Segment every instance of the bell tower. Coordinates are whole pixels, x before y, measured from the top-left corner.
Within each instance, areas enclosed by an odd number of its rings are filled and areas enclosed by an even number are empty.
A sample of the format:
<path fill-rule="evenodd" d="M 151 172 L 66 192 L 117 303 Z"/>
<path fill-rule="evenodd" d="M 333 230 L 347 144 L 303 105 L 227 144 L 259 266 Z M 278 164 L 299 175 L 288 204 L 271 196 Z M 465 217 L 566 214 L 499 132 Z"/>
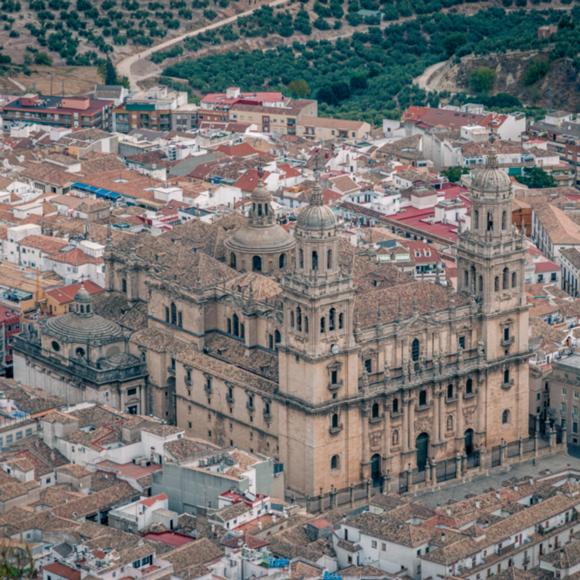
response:
<path fill-rule="evenodd" d="M 309 205 L 299 213 L 295 231 L 296 247 L 294 267 L 283 278 L 284 337 L 278 354 L 280 391 L 290 402 L 280 410 L 279 439 L 281 461 L 303 466 L 288 474 L 287 484 L 292 489 L 307 489 L 309 493 L 314 493 L 334 480 L 337 487 L 344 487 L 355 475 L 349 475 L 350 470 L 358 470 L 357 460 L 340 471 L 332 471 L 329 458 L 348 457 L 349 441 L 356 441 L 361 435 L 351 427 L 351 411 L 344 400 L 356 394 L 358 389 L 358 353 L 353 334 L 354 288 L 351 276 L 342 271 L 339 259 L 339 243 L 336 218 L 332 210 L 323 204 L 321 191 L 317 189 L 311 196 Z"/>
<path fill-rule="evenodd" d="M 471 294 L 479 305 L 479 342 L 482 347 L 480 378 L 481 400 L 485 403 L 479 411 L 483 416 L 481 438 L 488 446 L 515 439 L 528 434 L 528 400 L 529 382 L 527 361 L 529 357 L 528 346 L 529 318 L 524 285 L 525 251 L 525 236 L 512 226 L 512 204 L 513 196 L 510 177 L 499 167 L 493 144 L 485 167 L 477 172 L 471 185 L 471 228 L 460 233 L 457 247 L 458 291 Z"/>

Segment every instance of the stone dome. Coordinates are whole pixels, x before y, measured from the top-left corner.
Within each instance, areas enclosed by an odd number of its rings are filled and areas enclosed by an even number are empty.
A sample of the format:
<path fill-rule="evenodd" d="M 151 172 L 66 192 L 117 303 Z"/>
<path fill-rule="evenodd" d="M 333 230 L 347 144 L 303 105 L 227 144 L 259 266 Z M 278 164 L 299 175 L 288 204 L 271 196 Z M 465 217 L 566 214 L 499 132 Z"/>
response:
<path fill-rule="evenodd" d="M 329 207 L 323 204 L 322 193 L 319 191 L 314 191 L 311 196 L 309 205 L 302 210 L 298 215 L 297 220 L 297 227 L 303 230 L 317 230 L 315 231 L 334 229 L 337 225 L 337 220 L 335 215 Z"/>
<path fill-rule="evenodd" d="M 92 309 L 92 298 L 82 283 L 74 299 L 73 310 L 66 314 L 48 319 L 44 326 L 44 332 L 66 343 L 90 343 L 101 344 L 123 340 L 123 332 L 120 326 L 112 321 L 95 314 Z"/>
<path fill-rule="evenodd" d="M 277 224 L 272 224 L 266 227 L 254 227 L 247 225 L 239 229 L 227 240 L 226 245 L 229 249 L 238 250 L 248 253 L 256 253 L 284 251 L 289 249 L 294 245 L 294 241 L 291 235 L 281 226 Z"/>
<path fill-rule="evenodd" d="M 123 339 L 123 333 L 121 327 L 114 322 L 95 314 L 88 316 L 81 316 L 75 312 L 71 312 L 63 315 L 51 318 L 45 324 L 45 333 L 67 343 L 100 343 L 115 342 Z"/>
<path fill-rule="evenodd" d="M 486 166 L 477 172 L 472 182 L 472 189 L 478 193 L 487 194 L 491 194 L 506 193 L 510 191 L 511 185 L 511 181 L 507 173 L 498 167 L 496 155 L 490 153 Z"/>

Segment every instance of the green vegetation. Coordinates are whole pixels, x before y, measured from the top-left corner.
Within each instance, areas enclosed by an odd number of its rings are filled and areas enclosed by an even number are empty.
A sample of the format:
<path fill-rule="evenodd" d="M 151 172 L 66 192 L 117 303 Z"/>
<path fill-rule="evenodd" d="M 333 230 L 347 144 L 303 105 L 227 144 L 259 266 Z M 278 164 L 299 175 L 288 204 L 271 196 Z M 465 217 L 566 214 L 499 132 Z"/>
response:
<path fill-rule="evenodd" d="M 459 182 L 462 175 L 470 173 L 468 169 L 457 166 L 455 167 L 451 167 L 441 172 L 443 176 L 444 175 L 450 182 L 455 183 Z"/>
<path fill-rule="evenodd" d="M 119 47 L 129 44 L 140 46 L 151 46 L 185 25 L 199 27 L 218 17 L 219 10 L 229 6 L 229 0 L 102 0 L 95 2 L 88 0 L 0 0 L 0 23 L 11 38 L 18 37 L 26 29 L 35 41 L 32 46 L 58 55 L 69 65 L 99 65 Z M 17 28 L 17 14 L 27 13 L 26 23 L 23 28 Z M 167 57 L 177 56 L 166 50 Z"/>
<path fill-rule="evenodd" d="M 545 60 L 533 60 L 528 66 L 524 74 L 523 81 L 526 86 L 530 86 L 534 84 L 540 80 L 545 77 L 549 70 L 550 66 L 549 62 Z"/>
<path fill-rule="evenodd" d="M 557 185 L 554 178 L 539 167 L 533 167 L 525 170 L 523 175 L 516 177 L 516 180 L 530 188 L 545 188 L 554 187 Z"/>
<path fill-rule="evenodd" d="M 487 94 L 491 92 L 493 88 L 495 80 L 495 71 L 488 67 L 482 66 L 471 72 L 469 79 L 469 87 L 476 95 Z"/>
<path fill-rule="evenodd" d="M 570 50 L 580 42 L 578 37 L 580 10 L 575 7 L 571 27 L 565 26 L 550 40 L 537 40 L 537 26 L 559 22 L 562 16 L 558 11 L 505 12 L 501 9 L 493 8 L 470 16 L 447 13 L 421 17 L 383 29 L 371 25 L 366 32 L 355 32 L 352 37 L 333 41 L 308 41 L 265 51 L 258 50 L 246 52 L 234 51 L 183 61 L 165 68 L 165 83 L 183 89 L 184 83 L 193 94 L 224 90 L 233 84 L 248 90 L 281 90 L 291 94 L 297 85 L 290 86 L 295 80 L 305 81 L 299 86 L 311 88 L 309 94 L 303 89 L 299 95 L 319 98 L 321 112 L 346 117 L 357 118 L 376 123 L 384 117 L 398 118 L 401 110 L 412 104 L 437 106 L 439 95 L 428 94 L 412 84 L 412 80 L 431 64 L 445 60 L 450 51 L 463 54 L 482 54 L 519 49 L 541 48 L 549 43 L 555 47 L 564 44 L 564 51 Z M 507 107 L 520 103 L 508 95 L 496 95 L 496 99 Z"/>

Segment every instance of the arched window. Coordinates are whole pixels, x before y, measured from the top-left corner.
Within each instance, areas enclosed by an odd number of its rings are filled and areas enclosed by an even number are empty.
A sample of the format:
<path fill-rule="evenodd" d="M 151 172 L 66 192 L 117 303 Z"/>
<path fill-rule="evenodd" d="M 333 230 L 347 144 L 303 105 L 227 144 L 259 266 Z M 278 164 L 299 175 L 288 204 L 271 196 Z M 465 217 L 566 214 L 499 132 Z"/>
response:
<path fill-rule="evenodd" d="M 252 261 L 252 270 L 255 272 L 261 272 L 262 270 L 262 260 L 260 256 L 253 256 Z"/>
<path fill-rule="evenodd" d="M 516 288 L 517 286 L 517 273 L 514 271 L 511 276 L 511 284 L 512 288 Z"/>
<path fill-rule="evenodd" d="M 507 228 L 507 214 L 506 210 L 503 210 L 502 213 L 502 230 L 506 230 Z"/>
<path fill-rule="evenodd" d="M 320 322 L 320 331 L 321 333 L 325 333 L 326 330 L 325 325 L 325 317 L 321 317 Z"/>
<path fill-rule="evenodd" d="M 393 430 L 392 435 L 392 444 L 393 446 L 397 446 L 399 443 L 399 431 L 397 430 Z"/>
<path fill-rule="evenodd" d="M 374 402 L 371 409 L 371 417 L 374 419 L 376 419 L 380 417 L 380 407 L 378 402 Z"/>
<path fill-rule="evenodd" d="M 122 279 L 121 284 L 123 293 L 127 293 L 127 283 L 126 279 Z"/>
<path fill-rule="evenodd" d="M 508 289 L 509 287 L 509 271 L 507 267 L 506 266 L 503 270 L 502 275 L 502 286 L 504 290 Z"/>
<path fill-rule="evenodd" d="M 335 308 L 331 308 L 329 312 L 329 321 L 328 325 L 329 331 L 331 331 L 335 330 L 336 324 L 336 312 Z"/>
<path fill-rule="evenodd" d="M 301 308 L 299 305 L 296 310 L 296 326 L 298 331 L 302 331 L 302 315 Z"/>
<path fill-rule="evenodd" d="M 449 384 L 447 387 L 447 399 L 453 399 L 454 393 L 454 388 L 453 384 Z"/>
<path fill-rule="evenodd" d="M 245 337 L 245 326 L 242 322 L 240 325 L 240 336 L 243 340 Z"/>
<path fill-rule="evenodd" d="M 230 266 L 235 269 L 237 267 L 237 263 L 236 254 L 232 252 L 230 256 Z"/>
<path fill-rule="evenodd" d="M 500 287 L 499 281 L 499 277 L 497 275 L 494 280 L 494 289 L 496 292 L 499 291 Z"/>
<path fill-rule="evenodd" d="M 230 318 L 228 318 L 227 321 L 227 333 L 230 334 L 232 333 L 232 322 Z"/>
<path fill-rule="evenodd" d="M 304 268 L 304 253 L 302 249 L 299 249 L 298 256 L 299 268 Z"/>
<path fill-rule="evenodd" d="M 280 331 L 276 329 L 274 335 L 274 339 L 275 345 L 276 345 L 280 344 L 281 340 L 281 335 Z"/>
<path fill-rule="evenodd" d="M 465 270 L 464 273 L 464 289 L 468 289 L 469 283 L 469 274 L 468 270 Z"/>
<path fill-rule="evenodd" d="M 233 335 L 237 337 L 239 337 L 240 333 L 240 327 L 239 318 L 237 314 L 233 314 Z"/>
<path fill-rule="evenodd" d="M 333 258 L 331 249 L 330 249 L 328 250 L 327 251 L 327 269 L 332 269 L 332 258 Z"/>
<path fill-rule="evenodd" d="M 416 338 L 412 341 L 411 352 L 412 360 L 415 361 L 415 362 L 419 360 L 420 356 L 420 341 Z"/>
<path fill-rule="evenodd" d="M 318 252 L 316 251 L 312 251 L 311 258 L 311 269 L 314 271 L 318 270 Z"/>
<path fill-rule="evenodd" d="M 339 455 L 334 455 L 331 457 L 330 466 L 331 470 L 335 470 L 339 469 L 340 462 L 339 457 Z"/>
<path fill-rule="evenodd" d="M 427 391 L 425 390 L 421 390 L 419 393 L 419 406 L 422 407 L 426 406 L 427 404 Z"/>
<path fill-rule="evenodd" d="M 488 211 L 487 216 L 487 224 L 486 229 L 488 232 L 492 232 L 494 228 L 493 217 L 493 213 L 492 211 Z"/>
<path fill-rule="evenodd" d="M 339 329 L 343 329 L 344 327 L 344 315 L 343 313 L 339 313 L 338 322 Z"/>
<path fill-rule="evenodd" d="M 447 431 L 453 431 L 454 425 L 453 417 L 452 415 L 448 415 L 447 419 L 446 424 Z"/>
<path fill-rule="evenodd" d="M 291 328 L 294 328 L 295 324 L 294 312 L 292 309 L 290 312 L 290 324 Z"/>
<path fill-rule="evenodd" d="M 475 230 L 479 229 L 479 210 L 475 209 L 473 215 L 474 222 L 473 227 Z"/>
<path fill-rule="evenodd" d="M 394 398 L 392 402 L 392 412 L 393 414 L 397 414 L 399 411 L 399 403 L 398 398 Z"/>
<path fill-rule="evenodd" d="M 169 307 L 165 306 L 165 322 L 168 323 L 170 322 L 170 312 Z"/>
<path fill-rule="evenodd" d="M 482 293 L 484 288 L 483 278 L 480 274 L 479 279 L 479 292 Z"/>
<path fill-rule="evenodd" d="M 468 378 L 466 382 L 465 389 L 465 391 L 466 395 L 470 395 L 473 394 L 473 380 L 470 378 Z"/>
<path fill-rule="evenodd" d="M 510 411 L 507 409 L 502 412 L 502 424 L 508 424 L 510 421 Z"/>
<path fill-rule="evenodd" d="M 82 347 L 78 347 L 75 351 L 76 356 L 80 358 L 84 358 L 86 353 L 84 349 Z"/>
<path fill-rule="evenodd" d="M 331 427 L 334 429 L 338 429 L 339 425 L 339 417 L 337 413 L 334 413 L 331 418 Z"/>
<path fill-rule="evenodd" d="M 503 381 L 506 386 L 507 385 L 510 383 L 510 370 L 508 369 L 504 369 L 503 378 L 504 376 Z"/>
<path fill-rule="evenodd" d="M 170 306 L 170 313 L 171 311 L 170 321 L 172 325 L 176 325 L 177 323 L 177 311 L 175 303 L 172 302 Z"/>
<path fill-rule="evenodd" d="M 268 341 L 269 349 L 272 350 L 274 349 L 274 338 L 272 334 L 269 334 L 268 337 Z"/>
<path fill-rule="evenodd" d="M 285 255 L 284 253 L 279 256 L 279 269 L 284 269 L 286 264 L 286 253 Z"/>
<path fill-rule="evenodd" d="M 305 316 L 304 319 L 304 329 L 305 333 L 308 333 L 309 331 L 309 321 L 307 316 Z"/>

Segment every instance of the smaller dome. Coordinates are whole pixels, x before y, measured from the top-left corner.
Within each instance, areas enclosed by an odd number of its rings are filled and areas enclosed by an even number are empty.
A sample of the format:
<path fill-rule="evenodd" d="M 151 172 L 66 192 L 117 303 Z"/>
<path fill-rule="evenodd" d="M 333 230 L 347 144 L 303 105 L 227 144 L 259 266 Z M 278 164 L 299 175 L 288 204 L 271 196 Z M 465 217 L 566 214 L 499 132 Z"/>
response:
<path fill-rule="evenodd" d="M 318 190 L 312 193 L 309 205 L 298 214 L 297 221 L 297 227 L 306 230 L 327 230 L 336 228 L 337 224 L 337 220 L 335 215 L 331 209 L 323 203 L 322 193 Z"/>
<path fill-rule="evenodd" d="M 485 167 L 477 172 L 472 182 L 472 189 L 478 193 L 489 194 L 496 194 L 509 192 L 511 188 L 511 180 L 507 173 L 498 167 L 497 159 L 493 151 L 489 156 Z"/>

